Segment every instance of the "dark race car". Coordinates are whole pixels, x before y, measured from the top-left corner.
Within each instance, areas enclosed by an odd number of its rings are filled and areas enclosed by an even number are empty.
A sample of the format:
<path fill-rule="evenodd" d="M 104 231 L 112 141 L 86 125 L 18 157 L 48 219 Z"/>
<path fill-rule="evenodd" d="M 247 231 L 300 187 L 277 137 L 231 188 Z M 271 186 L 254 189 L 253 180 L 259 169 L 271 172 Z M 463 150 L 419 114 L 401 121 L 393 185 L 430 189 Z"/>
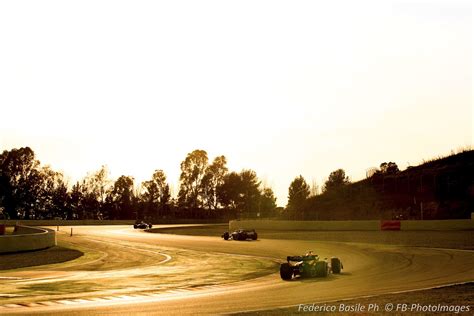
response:
<path fill-rule="evenodd" d="M 329 273 L 339 274 L 343 268 L 342 262 L 339 258 L 333 257 L 328 262 L 327 258 L 321 260 L 318 255 L 314 255 L 310 250 L 306 255 L 300 256 L 287 256 L 287 262 L 280 265 L 280 275 L 283 280 L 290 280 L 295 277 L 327 277 Z"/>
<path fill-rule="evenodd" d="M 135 230 L 136 229 L 147 229 L 152 228 L 152 224 L 144 222 L 145 221 L 136 221 L 134 225 L 133 224 Z"/>
<path fill-rule="evenodd" d="M 257 240 L 258 236 L 256 231 L 254 229 L 250 230 L 239 229 L 231 233 L 230 233 L 226 231 L 222 236 L 225 240 L 231 240 L 229 239 L 236 240 Z"/>

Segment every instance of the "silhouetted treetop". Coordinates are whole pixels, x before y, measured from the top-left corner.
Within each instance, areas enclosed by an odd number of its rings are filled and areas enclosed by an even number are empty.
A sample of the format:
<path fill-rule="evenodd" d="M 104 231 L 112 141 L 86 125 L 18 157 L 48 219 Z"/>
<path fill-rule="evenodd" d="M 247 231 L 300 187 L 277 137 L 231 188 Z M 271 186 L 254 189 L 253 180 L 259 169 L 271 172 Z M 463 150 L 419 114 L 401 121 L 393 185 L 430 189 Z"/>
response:
<path fill-rule="evenodd" d="M 262 193 L 260 201 L 260 205 L 259 209 L 260 217 L 272 217 L 277 206 L 276 204 L 276 200 L 277 200 L 272 189 L 268 187 L 264 187 Z"/>
<path fill-rule="evenodd" d="M 345 171 L 342 169 L 338 169 L 330 173 L 327 181 L 325 182 L 324 191 L 327 192 L 339 189 L 350 183 L 349 177 L 345 176 Z"/>
<path fill-rule="evenodd" d="M 311 194 L 311 190 L 305 179 L 300 175 L 293 180 L 290 185 L 288 191 L 288 203 L 286 209 L 288 215 L 290 219 L 300 219 L 303 215 L 306 205 L 306 201 Z"/>
<path fill-rule="evenodd" d="M 203 198 L 201 192 L 200 192 L 204 176 L 205 176 L 208 165 L 208 159 L 207 152 L 203 150 L 194 150 L 193 152 L 189 153 L 185 159 L 181 164 L 180 187 L 178 198 L 179 205 L 184 208 L 194 208 L 201 207 L 203 203 Z"/>
<path fill-rule="evenodd" d="M 382 162 L 380 166 L 380 172 L 383 174 L 394 174 L 399 172 L 400 171 L 396 163 L 394 162 Z"/>

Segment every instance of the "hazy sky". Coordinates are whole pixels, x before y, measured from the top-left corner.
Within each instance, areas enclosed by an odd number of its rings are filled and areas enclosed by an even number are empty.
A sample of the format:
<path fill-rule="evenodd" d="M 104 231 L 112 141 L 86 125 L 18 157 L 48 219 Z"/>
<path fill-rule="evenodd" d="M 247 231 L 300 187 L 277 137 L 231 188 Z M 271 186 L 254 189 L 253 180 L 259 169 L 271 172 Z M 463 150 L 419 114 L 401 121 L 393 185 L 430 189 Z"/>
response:
<path fill-rule="evenodd" d="M 331 171 L 342 167 L 354 181 L 364 178 L 366 169 L 387 161 L 395 161 L 401 169 L 473 143 L 472 68 L 472 5 L 470 1 L 217 1 L 12 1 L 0 1 L 0 150 L 31 146 L 41 162 L 65 173 L 73 182 L 107 164 L 114 179 L 123 174 L 134 176 L 137 181 L 149 179 L 155 169 L 163 169 L 177 192 L 180 162 L 194 149 L 206 149 L 211 160 L 218 155 L 226 155 L 230 170 L 253 169 L 266 184 L 272 187 L 282 207 L 286 204 L 289 184 L 299 174 L 321 186 Z"/>

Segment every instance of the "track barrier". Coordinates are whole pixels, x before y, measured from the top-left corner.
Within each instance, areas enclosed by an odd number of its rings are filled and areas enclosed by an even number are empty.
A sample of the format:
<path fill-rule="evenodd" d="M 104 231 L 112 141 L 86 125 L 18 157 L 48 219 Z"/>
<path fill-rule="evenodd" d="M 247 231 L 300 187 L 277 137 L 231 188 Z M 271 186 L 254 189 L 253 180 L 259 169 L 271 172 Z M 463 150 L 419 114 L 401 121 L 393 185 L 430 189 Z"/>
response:
<path fill-rule="evenodd" d="M 386 230 L 397 231 L 401 230 L 401 224 L 399 220 L 382 220 L 381 222 L 380 229 L 382 230 Z"/>
<path fill-rule="evenodd" d="M 56 245 L 56 235 L 54 230 L 44 228 L 23 226 L 15 226 L 14 234 L 0 236 L 0 253 L 9 253 L 25 251 L 38 250 L 47 248 L 52 247 Z"/>
<path fill-rule="evenodd" d="M 293 231 L 387 231 L 397 230 L 406 231 L 451 231 L 474 230 L 474 220 L 466 219 L 458 220 L 366 220 L 344 221 L 298 221 L 276 220 L 234 220 L 229 222 L 229 230 L 234 230 L 242 228 L 247 229 L 286 231 L 290 230 Z"/>

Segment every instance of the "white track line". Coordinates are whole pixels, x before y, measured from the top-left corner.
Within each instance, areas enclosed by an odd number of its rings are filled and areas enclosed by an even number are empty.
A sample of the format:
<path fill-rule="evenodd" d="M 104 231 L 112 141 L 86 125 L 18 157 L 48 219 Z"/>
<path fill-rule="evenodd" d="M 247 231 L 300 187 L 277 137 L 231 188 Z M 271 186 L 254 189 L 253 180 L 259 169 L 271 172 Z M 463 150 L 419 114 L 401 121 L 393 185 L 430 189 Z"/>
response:
<path fill-rule="evenodd" d="M 167 262 L 171 260 L 173 258 L 169 255 L 161 252 L 145 249 L 144 249 L 137 247 L 130 246 L 122 244 L 115 242 L 109 242 L 86 237 L 81 237 L 84 239 L 86 239 L 95 242 L 109 244 L 115 245 L 119 245 L 122 247 L 150 253 L 161 255 L 165 257 L 165 259 L 157 263 L 158 264 L 162 264 Z"/>

